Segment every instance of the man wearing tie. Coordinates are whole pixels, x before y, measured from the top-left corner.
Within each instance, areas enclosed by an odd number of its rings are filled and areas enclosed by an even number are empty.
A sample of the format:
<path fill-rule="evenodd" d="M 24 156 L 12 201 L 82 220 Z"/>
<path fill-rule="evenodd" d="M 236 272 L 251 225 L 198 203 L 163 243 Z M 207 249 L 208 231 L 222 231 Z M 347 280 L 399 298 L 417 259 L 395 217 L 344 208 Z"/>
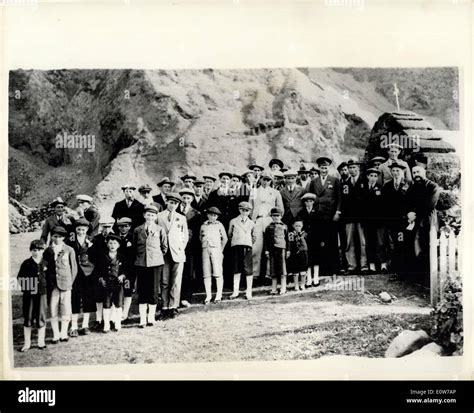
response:
<path fill-rule="evenodd" d="M 205 210 L 205 205 L 207 201 L 208 197 L 204 192 L 204 187 L 205 183 L 203 180 L 197 179 L 194 183 L 194 198 L 191 204 L 191 207 L 195 209 L 201 213 Z"/>
<path fill-rule="evenodd" d="M 318 216 L 315 229 L 321 233 L 321 265 L 321 273 L 332 275 L 339 271 L 338 234 L 338 228 L 337 224 L 341 215 L 341 189 L 339 180 L 328 173 L 332 160 L 327 157 L 321 157 L 316 160 L 320 172 L 320 176 L 312 180 L 308 191 L 317 195 L 315 206 L 318 212 Z"/>
<path fill-rule="evenodd" d="M 164 258 L 164 264 L 161 287 L 162 300 L 163 304 L 162 310 L 159 319 L 164 320 L 169 318 L 173 318 L 177 315 L 180 302 L 181 287 L 184 263 L 186 259 L 185 251 L 189 236 L 186 218 L 176 211 L 182 200 L 178 193 L 167 193 L 166 210 L 158 213 L 157 218 L 158 224 L 164 228 L 168 239 L 168 250 Z"/>
<path fill-rule="evenodd" d="M 144 211 L 144 207 L 142 203 L 135 199 L 135 193 L 136 187 L 130 184 L 126 184 L 121 188 L 124 194 L 124 199 L 116 203 L 113 209 L 112 216 L 116 221 L 123 217 L 127 217 L 132 220 L 131 229 L 132 231 L 137 227 L 142 224 L 144 220 L 143 215 Z M 114 232 L 117 233 L 118 229 L 116 222 L 114 225 Z"/>
<path fill-rule="evenodd" d="M 65 241 L 74 242 L 75 237 L 74 228 L 74 224 L 70 217 L 68 217 L 66 213 L 65 208 L 66 203 L 59 197 L 58 197 L 50 203 L 50 207 L 54 209 L 54 213 L 45 220 L 42 231 L 41 237 L 41 241 L 46 245 L 48 245 L 48 239 L 51 234 L 54 227 L 60 226 L 66 229 L 68 234 Z"/>
<path fill-rule="evenodd" d="M 166 207 L 167 195 L 171 190 L 174 185 L 174 181 L 173 183 L 168 177 L 164 177 L 157 185 L 160 189 L 160 193 L 157 195 L 153 196 L 153 201 L 161 205 L 161 208 L 164 210 Z"/>
<path fill-rule="evenodd" d="M 284 172 L 285 185 L 280 192 L 283 203 L 284 209 L 284 214 L 282 220 L 286 225 L 291 226 L 294 221 L 303 209 L 303 205 L 302 196 L 306 193 L 305 189 L 297 185 L 296 184 L 297 172 L 292 170 Z"/>

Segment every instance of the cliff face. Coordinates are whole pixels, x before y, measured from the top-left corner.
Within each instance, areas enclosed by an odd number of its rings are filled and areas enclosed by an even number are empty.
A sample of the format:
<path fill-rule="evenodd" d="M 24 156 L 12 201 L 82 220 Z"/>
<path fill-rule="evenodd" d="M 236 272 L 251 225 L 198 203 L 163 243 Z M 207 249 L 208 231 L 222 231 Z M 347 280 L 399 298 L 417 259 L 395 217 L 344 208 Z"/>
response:
<path fill-rule="evenodd" d="M 120 186 L 126 182 L 155 186 L 158 179 L 165 175 L 175 179 L 188 169 L 199 175 L 227 170 L 242 174 L 250 162 L 265 163 L 274 156 L 297 168 L 300 160 L 313 161 L 319 154 L 330 154 L 336 162 L 350 153 L 361 158 L 374 122 L 383 112 L 394 110 L 394 104 L 376 91 L 377 85 L 366 81 L 360 82 L 350 74 L 327 69 L 288 69 L 220 70 L 205 69 L 180 71 L 102 70 L 16 71 L 10 73 L 10 99 L 9 138 L 10 148 L 9 183 L 10 195 L 30 206 L 39 206 L 57 196 L 69 198 L 78 193 L 93 193 L 101 206 L 108 210 L 121 195 Z"/>

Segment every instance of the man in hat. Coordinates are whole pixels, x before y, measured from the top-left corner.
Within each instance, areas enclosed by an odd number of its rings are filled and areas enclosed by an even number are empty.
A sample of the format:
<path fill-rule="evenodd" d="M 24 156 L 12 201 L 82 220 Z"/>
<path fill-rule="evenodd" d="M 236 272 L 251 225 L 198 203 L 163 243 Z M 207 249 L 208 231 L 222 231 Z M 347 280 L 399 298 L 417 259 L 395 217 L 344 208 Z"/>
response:
<path fill-rule="evenodd" d="M 115 204 L 113 209 L 112 216 L 115 220 L 125 217 L 131 218 L 132 222 L 132 230 L 138 226 L 143 222 L 143 215 L 144 207 L 142 203 L 135 199 L 135 193 L 136 187 L 130 184 L 126 184 L 121 188 L 124 194 L 124 200 L 119 201 Z M 116 223 L 114 226 L 114 232 L 117 232 L 118 229 Z"/>
<path fill-rule="evenodd" d="M 303 204 L 302 197 L 306 192 L 306 190 L 296 184 L 297 172 L 292 170 L 290 170 L 284 173 L 285 182 L 285 186 L 280 190 L 281 197 L 283 202 L 283 207 L 284 213 L 282 221 L 286 224 L 291 225 L 303 208 Z"/>
<path fill-rule="evenodd" d="M 93 200 L 91 196 L 82 194 L 83 195 L 77 195 L 76 197 L 78 204 L 78 208 L 77 210 L 79 215 L 89 221 L 90 226 L 89 227 L 88 234 L 90 237 L 94 237 L 99 233 L 99 228 L 100 214 L 97 208 L 92 204 Z"/>
<path fill-rule="evenodd" d="M 141 185 L 138 189 L 138 191 L 141 197 L 139 200 L 142 204 L 145 207 L 150 205 L 154 205 L 158 210 L 158 212 L 162 211 L 162 206 L 153 200 L 153 198 L 151 194 L 152 189 L 150 185 L 146 184 L 145 185 Z M 141 223 L 145 222 L 144 221 L 144 218 L 142 216 Z"/>
<path fill-rule="evenodd" d="M 410 201 L 411 205 L 409 209 L 415 214 L 417 226 L 416 241 L 417 249 L 416 254 L 421 274 L 421 282 L 425 283 L 429 282 L 429 233 L 432 226 L 438 228 L 437 215 L 435 208 L 438 201 L 441 189 L 436 183 L 426 178 L 426 171 L 421 162 L 412 168 L 413 184 L 410 189 Z"/>
<path fill-rule="evenodd" d="M 322 156 L 316 160 L 321 175 L 311 181 L 309 192 L 314 193 L 317 197 L 315 206 L 318 211 L 318 229 L 321 233 L 323 246 L 321 252 L 320 272 L 327 274 L 332 275 L 338 272 L 340 266 L 338 248 L 338 224 L 341 214 L 341 188 L 339 179 L 333 176 L 329 175 L 329 167 L 333 161 L 330 158 Z"/>
<path fill-rule="evenodd" d="M 271 187 L 272 176 L 264 171 L 261 176 L 261 185 L 253 191 L 253 193 L 250 197 L 250 203 L 252 207 L 252 219 L 256 222 L 260 218 L 269 216 L 270 209 L 276 207 L 282 210 L 284 207 L 281 193 L 277 190 Z"/>
<path fill-rule="evenodd" d="M 269 163 L 269 167 L 271 171 L 271 173 L 273 173 L 282 169 L 284 165 L 284 163 L 279 159 L 273 158 L 275 159 L 271 159 Z M 251 169 L 250 167 L 249 169 Z"/>
<path fill-rule="evenodd" d="M 387 161 L 381 164 L 379 168 L 381 172 L 382 179 L 382 183 L 384 184 L 392 179 L 391 170 L 390 165 L 395 162 L 404 166 L 404 177 L 407 182 L 411 182 L 412 180 L 411 174 L 407 163 L 401 159 L 399 157 L 403 148 L 400 144 L 396 143 L 393 143 L 386 145 L 388 152 L 388 157 Z"/>
<path fill-rule="evenodd" d="M 177 315 L 180 304 L 181 288 L 184 263 L 186 260 L 186 246 L 188 242 L 189 235 L 186 217 L 178 213 L 177 209 L 182 200 L 180 194 L 171 192 L 167 194 L 166 209 L 157 215 L 158 224 L 164 228 L 168 239 L 168 250 L 164 258 L 164 265 L 161 286 L 161 290 L 163 305 L 161 313 L 159 317 L 162 320 L 173 318 Z"/>
<path fill-rule="evenodd" d="M 388 238 L 389 244 L 386 248 L 390 251 L 391 259 L 390 267 L 393 272 L 398 273 L 403 269 L 403 235 L 407 217 L 411 204 L 410 198 L 411 192 L 411 182 L 407 181 L 404 176 L 405 164 L 395 161 L 390 164 L 392 179 L 385 183 L 382 188 L 383 218 L 386 223 L 386 227 L 388 231 Z"/>
<path fill-rule="evenodd" d="M 307 190 L 311 181 L 309 177 L 309 172 L 306 168 L 306 167 L 302 165 L 298 171 L 298 175 L 297 184 L 303 188 L 303 189 Z"/>
<path fill-rule="evenodd" d="M 365 225 L 364 221 L 365 213 L 365 201 L 364 197 L 367 186 L 367 181 L 360 175 L 360 163 L 351 159 L 348 161 L 349 179 L 342 184 L 342 201 L 341 205 L 342 215 L 345 223 L 346 241 L 346 249 L 345 254 L 348 265 L 348 269 L 349 273 L 354 273 L 358 267 L 364 273 L 368 273 L 368 267 L 366 249 Z"/>
<path fill-rule="evenodd" d="M 230 183 L 232 178 L 232 174 L 228 172 L 221 172 L 219 175 L 220 183 L 219 187 L 213 191 L 209 194 L 207 206 L 216 206 L 221 212 L 220 220 L 226 229 L 227 230 L 230 220 L 235 216 L 231 216 L 233 211 L 233 207 L 235 196 L 234 192 L 232 191 Z"/>
<path fill-rule="evenodd" d="M 215 189 L 214 186 L 215 186 L 216 178 L 212 176 L 208 175 L 204 175 L 203 178 L 203 179 L 205 183 L 203 192 L 206 197 L 208 197 L 211 192 Z"/>
<path fill-rule="evenodd" d="M 384 213 L 383 208 L 382 187 L 379 183 L 378 179 L 381 173 L 379 169 L 375 168 L 369 168 L 366 172 L 368 180 L 364 195 L 365 201 L 365 219 L 364 217 L 366 236 L 367 258 L 369 265 L 369 271 L 375 273 L 377 269 L 377 265 L 379 265 L 382 273 L 387 273 L 387 257 L 385 245 L 385 225 L 383 217 Z"/>
<path fill-rule="evenodd" d="M 253 164 L 248 166 L 249 170 L 251 170 L 254 174 L 254 175 L 256 182 L 258 182 L 260 178 L 260 176 L 264 170 L 265 169 L 261 166 L 256 164 Z"/>
<path fill-rule="evenodd" d="M 181 179 L 183 183 L 185 188 L 192 188 L 194 187 L 194 183 L 197 179 L 197 177 L 191 172 L 189 172 L 180 178 Z"/>
<path fill-rule="evenodd" d="M 204 211 L 206 202 L 207 202 L 208 197 L 204 192 L 205 181 L 203 180 L 197 179 L 194 183 L 194 198 L 191 204 L 192 207 L 201 213 L 202 212 Z"/>
<path fill-rule="evenodd" d="M 61 197 L 58 197 L 52 201 L 49 206 L 53 209 L 53 214 L 46 219 L 43 225 L 42 231 L 40 239 L 46 246 L 48 243 L 48 239 L 52 233 L 53 228 L 59 226 L 65 228 L 68 234 L 66 238 L 68 241 L 73 233 L 74 235 L 74 226 L 73 219 L 66 214 L 65 208 L 66 204 Z"/>
<path fill-rule="evenodd" d="M 348 266 L 346 255 L 347 244 L 346 241 L 346 232 L 344 216 L 343 213 L 341 219 L 337 222 L 338 230 L 338 235 L 339 239 L 340 251 L 341 273 L 346 273 Z M 350 177 L 347 162 L 343 162 L 338 165 L 337 169 L 339 173 L 340 177 L 341 191 L 341 205 L 345 203 L 344 198 L 348 196 L 349 192 L 349 185 Z"/>
<path fill-rule="evenodd" d="M 273 188 L 279 191 L 284 188 L 285 183 L 284 179 L 284 175 L 282 171 L 276 171 L 272 173 L 274 181 L 273 182 Z"/>
<path fill-rule="evenodd" d="M 374 168 L 378 170 L 380 170 L 380 167 L 387 159 L 381 156 L 376 156 L 372 158 L 368 163 L 369 168 Z M 383 180 L 382 171 L 378 176 L 378 185 L 383 186 Z"/>
<path fill-rule="evenodd" d="M 171 192 L 172 187 L 174 186 L 174 182 L 171 181 L 168 177 L 164 177 L 157 185 L 159 187 L 160 193 L 157 195 L 153 196 L 153 201 L 161 205 L 162 210 L 166 209 L 167 194 Z"/>
<path fill-rule="evenodd" d="M 313 166 L 310 170 L 309 173 L 310 180 L 312 180 L 318 177 L 319 175 L 319 169 Z"/>
<path fill-rule="evenodd" d="M 178 209 L 179 213 L 186 217 L 189 236 L 189 240 L 186 246 L 185 252 L 186 258 L 183 269 L 183 274 L 181 292 L 181 306 L 189 308 L 193 293 L 195 289 L 197 268 L 199 264 L 200 247 L 199 232 L 202 222 L 201 213 L 192 207 L 192 204 L 195 198 L 195 191 L 191 188 L 184 188 L 180 190 L 179 195 L 181 196 L 182 202 Z"/>

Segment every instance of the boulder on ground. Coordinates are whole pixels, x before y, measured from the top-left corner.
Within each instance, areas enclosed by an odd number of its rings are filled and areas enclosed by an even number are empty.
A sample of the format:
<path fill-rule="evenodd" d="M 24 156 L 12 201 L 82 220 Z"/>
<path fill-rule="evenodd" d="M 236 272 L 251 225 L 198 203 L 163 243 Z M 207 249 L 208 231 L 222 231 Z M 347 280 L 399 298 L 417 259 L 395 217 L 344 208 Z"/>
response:
<path fill-rule="evenodd" d="M 392 301 L 392 298 L 390 294 L 384 291 L 379 294 L 380 299 L 385 303 L 388 303 Z"/>
<path fill-rule="evenodd" d="M 438 357 L 442 355 L 443 353 L 443 348 L 439 345 L 433 342 L 432 342 L 413 352 L 405 356 L 408 357 Z"/>
<path fill-rule="evenodd" d="M 431 341 L 427 333 L 423 330 L 418 330 L 414 331 L 410 330 L 403 330 L 391 343 L 388 349 L 386 350 L 385 355 L 386 358 L 392 358 L 401 357 L 414 351 L 419 349 Z"/>

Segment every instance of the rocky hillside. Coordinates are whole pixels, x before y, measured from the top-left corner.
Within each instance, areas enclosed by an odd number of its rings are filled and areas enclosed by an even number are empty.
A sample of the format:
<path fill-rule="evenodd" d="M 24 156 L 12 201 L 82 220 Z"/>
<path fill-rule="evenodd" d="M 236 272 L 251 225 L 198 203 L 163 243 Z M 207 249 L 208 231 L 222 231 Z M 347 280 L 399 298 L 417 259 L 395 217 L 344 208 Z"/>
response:
<path fill-rule="evenodd" d="M 110 211 L 112 205 L 120 196 L 120 186 L 125 182 L 155 184 L 163 174 L 175 178 L 188 169 L 199 175 L 206 172 L 215 174 L 224 169 L 242 173 L 250 162 L 266 163 L 272 157 L 277 157 L 296 167 L 301 159 L 312 161 L 318 154 L 331 154 L 336 161 L 351 154 L 362 157 L 373 124 L 383 112 L 395 110 L 394 99 L 384 88 L 388 83 L 373 75 L 362 78 L 359 72 L 327 69 L 288 69 L 220 70 L 205 69 L 176 71 L 104 70 L 15 71 L 10 73 L 9 98 L 9 186 L 10 196 L 30 206 L 39 206 L 59 195 L 67 199 L 80 192 L 96 194 L 98 204 Z M 436 127 L 457 126 L 453 120 L 448 122 L 444 112 L 434 105 L 425 109 L 425 115 L 436 121 Z M 57 135 L 75 136 L 76 147 L 61 147 Z M 93 144 L 86 147 L 77 147 L 79 137 Z M 457 73 L 451 72 L 450 82 L 457 82 Z M 458 118 L 455 107 L 453 118 Z"/>

